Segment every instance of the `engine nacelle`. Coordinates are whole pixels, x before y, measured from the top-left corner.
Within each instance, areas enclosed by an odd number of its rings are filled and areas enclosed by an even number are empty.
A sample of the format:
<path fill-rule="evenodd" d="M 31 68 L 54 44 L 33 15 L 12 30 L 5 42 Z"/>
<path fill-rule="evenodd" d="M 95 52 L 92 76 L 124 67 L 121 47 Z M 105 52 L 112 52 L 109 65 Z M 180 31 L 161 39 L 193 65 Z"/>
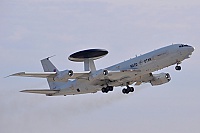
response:
<path fill-rule="evenodd" d="M 102 78 L 108 75 L 108 71 L 106 70 L 102 69 L 95 72 L 92 72 L 91 74 L 91 78 L 101 79 Z"/>
<path fill-rule="evenodd" d="M 54 81 L 63 82 L 69 81 L 68 80 L 69 78 L 73 76 L 73 71 L 71 70 L 63 70 L 65 71 L 61 71 L 56 74 L 58 75 L 54 77 Z"/>
<path fill-rule="evenodd" d="M 171 78 L 169 74 L 170 73 L 161 73 L 159 74 L 153 74 L 153 78 L 150 82 L 152 86 L 160 85 L 168 82 L 172 79 Z"/>

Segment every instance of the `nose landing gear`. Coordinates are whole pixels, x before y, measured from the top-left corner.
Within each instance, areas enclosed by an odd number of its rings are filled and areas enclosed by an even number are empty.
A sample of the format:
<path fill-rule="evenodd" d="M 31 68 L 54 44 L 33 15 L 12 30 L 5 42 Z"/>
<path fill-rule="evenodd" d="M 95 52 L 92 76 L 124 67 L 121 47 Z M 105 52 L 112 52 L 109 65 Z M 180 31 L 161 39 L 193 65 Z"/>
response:
<path fill-rule="evenodd" d="M 178 66 L 175 67 L 176 70 L 180 71 L 181 70 L 181 66 L 176 65 Z"/>
<path fill-rule="evenodd" d="M 181 64 L 181 61 L 177 61 L 177 66 L 174 68 L 179 71 L 181 70 L 181 66 L 178 65 Z"/>
<path fill-rule="evenodd" d="M 127 88 L 122 89 L 122 93 L 124 94 L 128 94 L 130 92 L 134 92 L 134 88 L 132 87 L 127 86 Z"/>

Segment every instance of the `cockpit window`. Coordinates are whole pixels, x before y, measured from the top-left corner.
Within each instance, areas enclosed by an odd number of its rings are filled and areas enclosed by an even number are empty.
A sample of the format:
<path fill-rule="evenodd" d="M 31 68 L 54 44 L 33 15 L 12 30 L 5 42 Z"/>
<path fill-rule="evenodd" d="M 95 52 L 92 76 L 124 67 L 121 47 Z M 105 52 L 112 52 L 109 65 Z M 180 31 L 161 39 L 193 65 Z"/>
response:
<path fill-rule="evenodd" d="M 180 47 L 191 47 L 188 45 L 181 44 L 181 45 L 178 46 Z"/>

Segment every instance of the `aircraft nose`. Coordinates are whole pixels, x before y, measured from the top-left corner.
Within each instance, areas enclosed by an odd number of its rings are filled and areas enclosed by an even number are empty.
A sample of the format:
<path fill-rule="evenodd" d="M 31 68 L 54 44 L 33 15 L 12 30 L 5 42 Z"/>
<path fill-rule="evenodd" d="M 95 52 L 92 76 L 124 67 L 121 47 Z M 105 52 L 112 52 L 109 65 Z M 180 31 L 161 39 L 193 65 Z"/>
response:
<path fill-rule="evenodd" d="M 191 53 L 195 50 L 195 48 L 191 46 L 189 50 Z"/>

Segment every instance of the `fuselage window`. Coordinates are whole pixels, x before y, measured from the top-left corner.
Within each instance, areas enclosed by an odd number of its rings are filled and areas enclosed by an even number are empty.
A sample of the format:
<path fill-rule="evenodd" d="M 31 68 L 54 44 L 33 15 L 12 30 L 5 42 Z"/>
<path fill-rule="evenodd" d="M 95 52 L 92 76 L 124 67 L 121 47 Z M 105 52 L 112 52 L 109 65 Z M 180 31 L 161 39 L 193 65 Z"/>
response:
<path fill-rule="evenodd" d="M 181 44 L 181 45 L 178 46 L 180 47 L 191 47 L 189 45 L 185 45 Z"/>

